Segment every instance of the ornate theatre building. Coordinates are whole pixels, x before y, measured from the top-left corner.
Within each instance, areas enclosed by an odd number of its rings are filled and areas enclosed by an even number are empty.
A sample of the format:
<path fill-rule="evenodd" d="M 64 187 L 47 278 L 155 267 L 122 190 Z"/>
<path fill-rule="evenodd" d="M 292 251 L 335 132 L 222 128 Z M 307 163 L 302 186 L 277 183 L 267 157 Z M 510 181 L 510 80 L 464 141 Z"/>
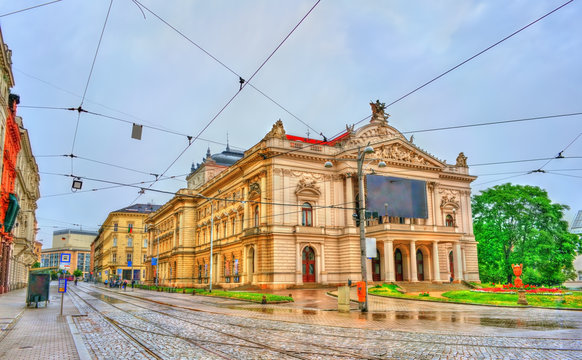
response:
<path fill-rule="evenodd" d="M 348 127 L 342 135 L 325 142 L 287 135 L 280 119 L 261 141 L 243 153 L 228 149 L 214 156 L 208 152 L 203 162 L 193 167 L 188 179 L 188 188 L 178 191 L 173 199 L 147 217 L 149 244 L 146 263 L 148 282 L 180 287 L 189 286 L 230 288 L 251 285 L 267 288 L 285 288 L 313 283 L 333 285 L 361 279 L 360 220 L 357 216 L 360 177 L 364 185 L 365 237 L 369 238 L 367 268 L 368 282 L 387 282 L 400 281 L 421 282 L 478 281 L 477 249 L 472 227 L 470 183 L 477 178 L 469 174 L 465 156 L 460 152 L 455 165 L 449 165 L 416 146 L 388 123 L 383 104 L 376 102 L 372 107 L 372 120 L 361 128 Z"/>

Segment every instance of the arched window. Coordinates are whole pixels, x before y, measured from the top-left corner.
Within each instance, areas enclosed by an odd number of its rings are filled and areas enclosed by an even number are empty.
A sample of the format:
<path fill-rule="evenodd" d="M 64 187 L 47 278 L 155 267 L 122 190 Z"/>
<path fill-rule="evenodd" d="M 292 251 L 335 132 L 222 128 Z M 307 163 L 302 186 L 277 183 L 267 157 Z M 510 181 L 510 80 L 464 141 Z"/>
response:
<path fill-rule="evenodd" d="M 259 207 L 257 204 L 254 209 L 254 227 L 258 227 L 259 225 Z"/>
<path fill-rule="evenodd" d="M 312 219 L 312 206 L 307 202 L 305 202 L 302 206 L 302 226 L 313 226 Z"/>
<path fill-rule="evenodd" d="M 453 217 L 449 214 L 447 214 L 445 220 L 445 225 L 448 227 L 453 227 L 454 225 L 454 221 Z"/>

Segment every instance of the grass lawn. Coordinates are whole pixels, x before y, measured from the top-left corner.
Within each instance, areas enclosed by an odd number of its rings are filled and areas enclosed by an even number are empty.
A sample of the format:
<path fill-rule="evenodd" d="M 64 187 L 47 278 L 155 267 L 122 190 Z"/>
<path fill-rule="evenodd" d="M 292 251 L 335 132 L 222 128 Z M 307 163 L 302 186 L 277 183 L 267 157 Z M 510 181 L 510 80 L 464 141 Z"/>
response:
<path fill-rule="evenodd" d="M 191 294 L 194 292 L 198 295 L 219 297 L 236 299 L 260 303 L 265 295 L 267 303 L 293 302 L 294 301 L 292 297 L 278 295 L 249 292 L 228 291 L 220 290 L 213 290 L 211 293 L 204 289 L 182 288 L 174 288 L 162 287 L 156 288 L 155 286 L 139 285 L 137 287 L 145 290 Z"/>
<path fill-rule="evenodd" d="M 517 306 L 518 294 L 489 293 L 484 293 L 472 292 L 468 290 L 446 292 L 442 294 L 443 298 L 428 296 L 402 294 L 397 290 L 398 286 L 393 284 L 384 284 L 381 286 L 377 286 L 369 288 L 369 293 L 373 295 L 402 298 L 446 302 L 455 302 L 492 305 L 509 306 Z M 582 291 L 566 291 L 572 295 L 560 295 L 556 296 L 548 295 L 544 295 L 526 294 L 526 298 L 530 306 L 535 306 L 551 308 L 582 308 Z"/>

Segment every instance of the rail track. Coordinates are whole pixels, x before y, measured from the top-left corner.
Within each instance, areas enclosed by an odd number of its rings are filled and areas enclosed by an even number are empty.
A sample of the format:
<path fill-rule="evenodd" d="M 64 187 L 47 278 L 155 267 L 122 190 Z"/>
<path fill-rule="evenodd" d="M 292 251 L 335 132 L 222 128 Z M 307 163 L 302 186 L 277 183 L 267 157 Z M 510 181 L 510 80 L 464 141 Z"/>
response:
<path fill-rule="evenodd" d="M 153 357 L 157 359 L 167 358 L 167 356 L 150 349 L 151 346 L 144 342 L 136 333 L 145 332 L 157 336 L 169 336 L 189 344 L 217 358 L 230 359 L 234 358 L 232 351 L 222 351 L 217 349 L 221 347 L 235 347 L 239 350 L 251 349 L 255 352 L 269 351 L 273 356 L 266 354 L 267 358 L 280 358 L 310 359 L 314 358 L 355 359 L 377 360 L 381 357 L 363 355 L 356 353 L 345 347 L 333 347 L 306 341 L 300 341 L 280 334 L 283 330 L 279 329 L 249 326 L 225 322 L 219 322 L 206 319 L 194 319 L 193 312 L 188 315 L 184 314 L 185 310 L 179 309 L 169 304 L 162 304 L 143 299 L 119 300 L 120 296 L 111 297 L 109 293 L 105 296 L 117 299 L 112 303 L 94 296 L 95 290 L 87 291 L 81 288 L 76 288 L 72 291 L 81 301 L 94 311 L 98 313 Z M 129 304 L 134 308 L 139 308 L 146 312 L 153 313 L 180 323 L 189 325 L 212 332 L 225 339 L 224 341 L 202 340 L 180 334 L 181 326 L 175 326 L 174 331 L 168 330 L 168 319 L 147 319 L 143 313 L 131 315 L 143 322 L 147 322 L 151 326 L 155 327 L 157 331 L 146 330 L 130 326 L 102 313 L 102 309 L 97 308 L 90 300 L 82 296 L 77 292 L 81 292 L 118 310 L 127 313 L 123 307 L 114 304 L 118 301 Z M 260 335 L 246 336 L 240 335 L 241 331 L 250 333 L 258 331 L 265 332 L 277 331 L 278 346 L 266 344 Z M 299 350 L 285 349 L 291 345 L 303 349 Z M 242 354 L 241 358 L 249 358 Z M 106 295 L 101 289 L 100 294 Z M 160 326 L 161 322 L 167 326 Z M 313 350 L 304 349 L 309 347 Z M 168 312 L 179 312 L 174 314 Z"/>

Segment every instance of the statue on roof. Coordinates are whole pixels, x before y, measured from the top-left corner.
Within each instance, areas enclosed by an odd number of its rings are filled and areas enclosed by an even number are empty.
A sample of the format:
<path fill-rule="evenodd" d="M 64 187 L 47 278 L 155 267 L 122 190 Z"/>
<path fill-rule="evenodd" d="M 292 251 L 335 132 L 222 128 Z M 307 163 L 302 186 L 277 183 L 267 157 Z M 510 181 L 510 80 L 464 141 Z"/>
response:
<path fill-rule="evenodd" d="M 283 122 L 280 118 L 273 126 L 270 132 L 266 134 L 266 135 L 263 140 L 265 140 L 271 138 L 276 138 L 285 140 L 286 138 L 286 134 L 285 130 L 283 126 Z"/>
<path fill-rule="evenodd" d="M 459 167 L 467 167 L 467 158 L 462 151 L 461 151 L 456 159 L 456 166 Z"/>
<path fill-rule="evenodd" d="M 370 101 L 370 105 L 372 110 L 372 115 L 371 122 L 380 122 L 387 123 L 387 119 L 390 115 L 385 113 L 385 109 L 386 107 L 385 103 L 382 103 L 378 100 L 375 102 Z"/>

